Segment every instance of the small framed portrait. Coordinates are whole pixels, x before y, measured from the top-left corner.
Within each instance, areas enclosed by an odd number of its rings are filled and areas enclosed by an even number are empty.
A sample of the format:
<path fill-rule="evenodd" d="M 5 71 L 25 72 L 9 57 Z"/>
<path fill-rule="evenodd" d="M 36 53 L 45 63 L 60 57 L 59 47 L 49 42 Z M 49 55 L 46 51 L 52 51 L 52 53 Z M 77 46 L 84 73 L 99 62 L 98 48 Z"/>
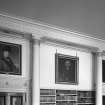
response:
<path fill-rule="evenodd" d="M 6 103 L 5 96 L 1 96 L 0 94 L 0 105 L 6 105 Z"/>
<path fill-rule="evenodd" d="M 23 96 L 11 96 L 10 101 L 11 105 L 23 105 Z"/>
<path fill-rule="evenodd" d="M 1 42 L 0 40 L 0 73 L 5 74 L 22 75 L 21 74 L 21 45 L 17 44 L 9 43 L 5 42 Z"/>
<path fill-rule="evenodd" d="M 70 84 L 74 85 L 78 84 L 78 76 L 79 62 L 79 58 L 75 56 L 64 55 L 62 54 L 56 53 L 55 56 L 55 83 L 66 84 Z"/>

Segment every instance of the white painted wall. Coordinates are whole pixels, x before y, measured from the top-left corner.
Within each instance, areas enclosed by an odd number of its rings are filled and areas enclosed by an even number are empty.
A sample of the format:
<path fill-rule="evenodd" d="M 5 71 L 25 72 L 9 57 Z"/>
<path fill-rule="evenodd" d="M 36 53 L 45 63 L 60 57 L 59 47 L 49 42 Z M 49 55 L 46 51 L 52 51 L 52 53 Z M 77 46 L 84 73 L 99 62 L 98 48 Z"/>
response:
<path fill-rule="evenodd" d="M 68 48 L 58 47 L 60 46 L 54 46 L 42 43 L 41 42 L 40 49 L 40 88 L 49 88 L 66 89 L 77 89 L 88 90 L 92 89 L 92 54 L 90 52 L 86 52 L 78 51 Z M 76 87 L 76 85 L 67 85 L 59 84 L 55 84 L 55 55 L 57 49 L 57 53 L 65 54 L 67 55 L 76 56 L 76 51 L 77 53 L 78 58 L 79 56 L 79 83 Z"/>

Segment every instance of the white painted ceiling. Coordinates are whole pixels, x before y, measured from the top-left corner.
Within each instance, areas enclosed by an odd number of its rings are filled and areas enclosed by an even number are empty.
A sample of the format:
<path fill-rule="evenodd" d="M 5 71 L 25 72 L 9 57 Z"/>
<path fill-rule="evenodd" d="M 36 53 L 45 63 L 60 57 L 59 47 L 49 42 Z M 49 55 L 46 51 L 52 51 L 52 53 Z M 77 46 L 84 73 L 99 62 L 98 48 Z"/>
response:
<path fill-rule="evenodd" d="M 60 27 L 62 27 L 66 29 L 82 33 L 90 34 L 88 35 L 93 36 L 100 38 L 104 38 L 105 40 L 105 0 L 0 0 L 0 12 L 3 12 L 17 16 L 25 17 L 33 19 L 46 23 Z"/>

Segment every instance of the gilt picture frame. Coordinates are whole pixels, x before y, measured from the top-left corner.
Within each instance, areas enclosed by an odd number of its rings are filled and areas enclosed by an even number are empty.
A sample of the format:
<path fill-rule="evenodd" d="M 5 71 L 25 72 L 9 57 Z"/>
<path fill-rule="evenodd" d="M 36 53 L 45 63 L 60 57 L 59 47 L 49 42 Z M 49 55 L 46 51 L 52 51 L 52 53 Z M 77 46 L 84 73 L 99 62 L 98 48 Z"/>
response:
<path fill-rule="evenodd" d="M 22 58 L 21 57 L 22 49 L 22 45 L 13 43 L 5 42 L 0 41 L 0 74 L 4 74 L 15 75 L 21 75 L 22 73 L 21 66 L 22 64 L 21 65 L 22 61 L 21 63 Z"/>
<path fill-rule="evenodd" d="M 75 56 L 66 55 L 58 53 L 56 53 L 55 56 L 55 83 L 58 84 L 67 84 L 71 85 L 69 84 L 73 85 L 77 85 L 79 80 L 78 76 L 79 74 L 78 75 L 79 67 L 79 57 Z"/>

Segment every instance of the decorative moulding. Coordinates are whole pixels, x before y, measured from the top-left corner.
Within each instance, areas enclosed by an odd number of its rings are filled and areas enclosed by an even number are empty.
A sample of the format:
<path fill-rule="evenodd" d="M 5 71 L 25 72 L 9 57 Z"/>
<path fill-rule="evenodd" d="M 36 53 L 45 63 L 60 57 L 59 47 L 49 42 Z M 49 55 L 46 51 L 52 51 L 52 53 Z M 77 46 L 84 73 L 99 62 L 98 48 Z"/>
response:
<path fill-rule="evenodd" d="M 105 40 L 96 38 L 94 37 L 90 37 L 89 35 L 78 33 L 80 32 L 74 32 L 70 30 L 65 30 L 65 29 L 54 26 L 47 24 L 34 20 L 20 17 L 14 16 L 7 14 L 0 14 L 0 27 L 4 29 L 8 29 L 14 31 L 15 29 L 15 32 L 27 34 L 27 33 L 32 35 L 33 39 L 39 39 L 39 40 L 43 38 L 44 37 L 49 38 L 55 40 L 53 39 L 61 40 L 67 42 L 74 43 L 82 45 L 96 47 L 104 50 L 105 48 L 103 45 L 105 45 Z"/>

